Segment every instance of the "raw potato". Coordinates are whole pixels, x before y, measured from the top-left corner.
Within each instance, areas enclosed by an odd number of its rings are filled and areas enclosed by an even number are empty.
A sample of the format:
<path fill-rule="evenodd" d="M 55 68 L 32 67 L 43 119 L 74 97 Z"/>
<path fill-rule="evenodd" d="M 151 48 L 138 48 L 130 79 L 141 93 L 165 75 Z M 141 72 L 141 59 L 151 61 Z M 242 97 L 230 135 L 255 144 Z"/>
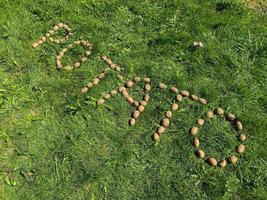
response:
<path fill-rule="evenodd" d="M 147 104 L 147 102 L 145 101 L 141 101 L 140 104 L 145 107 Z"/>
<path fill-rule="evenodd" d="M 179 94 L 176 96 L 176 100 L 179 102 L 181 102 L 183 98 L 183 96 Z"/>
<path fill-rule="evenodd" d="M 130 124 L 131 126 L 135 125 L 136 121 L 136 119 L 135 118 L 131 118 L 130 120 Z"/>
<path fill-rule="evenodd" d="M 198 119 L 197 121 L 197 125 L 201 126 L 204 125 L 205 121 L 202 119 Z"/>
<path fill-rule="evenodd" d="M 217 108 L 215 111 L 215 113 L 219 115 L 223 115 L 224 114 L 224 110 L 221 108 Z"/>
<path fill-rule="evenodd" d="M 128 98 L 129 96 L 128 91 L 127 90 L 123 90 L 122 93 L 123 97 Z"/>
<path fill-rule="evenodd" d="M 41 39 L 44 43 L 46 41 L 46 37 L 42 36 L 44 37 L 41 37 Z"/>
<path fill-rule="evenodd" d="M 118 93 L 117 90 L 112 90 L 111 93 L 112 96 L 114 96 Z"/>
<path fill-rule="evenodd" d="M 172 116 L 172 112 L 171 111 L 167 111 L 165 115 L 166 115 L 167 118 L 171 118 Z"/>
<path fill-rule="evenodd" d="M 178 109 L 178 104 L 174 103 L 172 105 L 172 110 L 175 111 Z"/>
<path fill-rule="evenodd" d="M 133 102 L 134 106 L 138 107 L 139 106 L 139 102 L 137 101 L 135 101 Z"/>
<path fill-rule="evenodd" d="M 181 91 L 181 95 L 187 97 L 189 96 L 189 92 L 187 91 Z"/>
<path fill-rule="evenodd" d="M 212 111 L 208 111 L 206 115 L 208 119 L 210 119 L 214 117 L 214 113 Z"/>
<path fill-rule="evenodd" d="M 112 63 L 110 64 L 109 64 L 111 69 L 114 69 L 118 66 L 116 64 Z"/>
<path fill-rule="evenodd" d="M 149 83 L 150 82 L 151 82 L 150 78 L 146 77 L 145 79 L 144 77 L 144 81 Z"/>
<path fill-rule="evenodd" d="M 104 99 L 100 99 L 99 101 L 98 99 L 98 105 L 100 105 L 104 104 L 105 100 L 104 102 Z"/>
<path fill-rule="evenodd" d="M 98 77 L 99 79 L 103 79 L 105 77 L 105 73 L 100 73 Z"/>
<path fill-rule="evenodd" d="M 104 95 L 104 97 L 106 100 L 110 98 L 112 96 L 108 93 Z"/>
<path fill-rule="evenodd" d="M 145 106 L 139 105 L 138 108 L 139 111 L 142 112 L 143 112 L 145 108 L 143 107 Z"/>
<path fill-rule="evenodd" d="M 158 134 L 160 134 L 164 133 L 166 129 L 164 128 L 166 127 L 160 126 L 157 131 Z"/>
<path fill-rule="evenodd" d="M 144 99 L 147 103 L 148 102 L 150 98 L 148 94 L 147 93 L 144 97 Z"/>
<path fill-rule="evenodd" d="M 130 80 L 131 81 L 127 81 L 126 86 L 126 87 L 130 88 L 133 87 L 134 83 L 134 82 Z"/>
<path fill-rule="evenodd" d="M 87 59 L 87 57 L 82 57 L 81 60 L 83 62 L 85 62 Z"/>
<path fill-rule="evenodd" d="M 236 149 L 237 153 L 243 153 L 245 150 L 245 146 L 242 144 L 241 144 L 237 146 Z"/>
<path fill-rule="evenodd" d="M 195 148 L 198 148 L 200 144 L 200 142 L 198 138 L 194 138 L 193 144 Z"/>
<path fill-rule="evenodd" d="M 239 140 L 243 142 L 246 140 L 246 135 L 244 134 L 240 134 L 239 136 Z"/>
<path fill-rule="evenodd" d="M 56 24 L 53 28 L 55 32 L 56 31 L 59 30 L 59 26 L 57 25 Z"/>
<path fill-rule="evenodd" d="M 190 97 L 191 99 L 196 101 L 197 99 L 198 101 L 198 97 L 195 95 L 191 95 Z"/>
<path fill-rule="evenodd" d="M 117 71 L 121 71 L 121 69 L 118 65 L 115 69 Z"/>
<path fill-rule="evenodd" d="M 87 56 L 91 55 L 91 51 L 86 51 L 85 54 Z"/>
<path fill-rule="evenodd" d="M 81 89 L 81 93 L 85 93 L 88 92 L 88 88 L 86 87 L 84 87 Z"/>
<path fill-rule="evenodd" d="M 224 158 L 223 160 L 221 160 L 219 164 L 221 168 L 224 168 L 226 166 L 227 162 Z"/>
<path fill-rule="evenodd" d="M 126 88 L 122 86 L 120 87 L 119 88 L 119 92 L 124 92 L 122 91 L 126 90 Z"/>
<path fill-rule="evenodd" d="M 159 88 L 164 89 L 168 88 L 167 87 L 164 83 L 159 83 Z"/>
<path fill-rule="evenodd" d="M 140 77 L 135 77 L 134 80 L 136 82 L 140 82 L 141 78 L 140 80 Z"/>
<path fill-rule="evenodd" d="M 134 99 L 132 97 L 128 96 L 127 99 L 127 100 L 131 105 L 134 101 Z"/>
<path fill-rule="evenodd" d="M 199 98 L 199 102 L 204 105 L 208 104 L 207 103 L 207 100 L 203 98 Z"/>
<path fill-rule="evenodd" d="M 170 120 L 168 118 L 164 118 L 162 121 L 162 125 L 165 127 L 168 127 L 170 123 Z"/>
<path fill-rule="evenodd" d="M 66 66 L 65 65 L 64 70 L 68 71 L 72 70 L 72 67 L 70 66 Z"/>
<path fill-rule="evenodd" d="M 175 87 L 171 87 L 170 90 L 175 93 L 177 94 L 179 92 L 177 88 Z"/>
<path fill-rule="evenodd" d="M 93 84 L 94 83 L 91 82 L 87 83 L 87 87 L 90 88 L 94 87 L 93 86 Z"/>
<path fill-rule="evenodd" d="M 241 131 L 243 128 L 242 123 L 239 121 L 236 122 L 236 127 L 238 131 Z"/>
<path fill-rule="evenodd" d="M 231 113 L 227 113 L 226 117 L 227 119 L 227 120 L 231 121 L 231 122 L 235 120 L 235 115 Z"/>
<path fill-rule="evenodd" d="M 205 156 L 205 154 L 203 150 L 199 150 L 198 149 L 197 154 L 198 157 L 203 159 Z"/>
<path fill-rule="evenodd" d="M 211 157 L 209 158 L 208 159 L 209 164 L 213 166 L 217 166 L 217 160 L 214 158 Z"/>
<path fill-rule="evenodd" d="M 100 80 L 98 79 L 100 78 L 97 78 L 93 80 L 93 84 L 96 85 L 98 84 Z"/>
<path fill-rule="evenodd" d="M 232 164 L 235 164 L 237 161 L 238 160 L 236 156 L 231 156 L 230 159 L 229 159 Z"/>
<path fill-rule="evenodd" d="M 64 24 L 63 23 L 59 23 L 58 26 L 59 28 L 63 28 Z"/>
<path fill-rule="evenodd" d="M 149 92 L 151 89 L 151 85 L 150 84 L 146 84 L 145 87 L 145 91 Z"/>
<path fill-rule="evenodd" d="M 154 141 L 158 141 L 160 138 L 159 134 L 158 133 L 154 133 L 153 136 Z"/>
<path fill-rule="evenodd" d="M 135 118 L 136 119 L 140 116 L 140 112 L 137 110 L 135 110 L 132 115 L 134 119 Z"/>
<path fill-rule="evenodd" d="M 198 128 L 196 127 L 192 127 L 191 130 L 191 134 L 195 136 L 195 134 L 196 136 L 198 132 Z"/>
<path fill-rule="evenodd" d="M 74 67 L 77 67 L 75 68 L 80 67 L 81 63 L 80 65 L 80 62 L 76 62 L 74 65 Z"/>

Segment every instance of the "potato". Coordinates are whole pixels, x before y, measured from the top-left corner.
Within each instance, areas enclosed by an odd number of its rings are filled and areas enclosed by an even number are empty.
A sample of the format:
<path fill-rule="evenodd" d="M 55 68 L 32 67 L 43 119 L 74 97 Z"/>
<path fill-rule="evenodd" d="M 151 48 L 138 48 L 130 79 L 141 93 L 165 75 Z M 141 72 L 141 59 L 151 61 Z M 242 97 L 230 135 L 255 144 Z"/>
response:
<path fill-rule="evenodd" d="M 139 111 L 142 112 L 143 112 L 145 108 L 143 107 L 145 106 L 139 105 L 138 108 Z"/>
<path fill-rule="evenodd" d="M 238 160 L 236 156 L 235 157 L 234 155 L 229 158 L 229 159 L 232 164 L 236 164 Z"/>
<path fill-rule="evenodd" d="M 200 146 L 200 142 L 198 138 L 194 138 L 193 145 L 196 149 L 197 148 Z"/>
<path fill-rule="evenodd" d="M 199 98 L 199 102 L 204 105 L 206 105 L 208 103 L 207 100 L 203 98 Z"/>
<path fill-rule="evenodd" d="M 196 124 L 200 126 L 204 125 L 205 121 L 202 119 L 198 119 L 196 123 L 198 123 Z"/>
<path fill-rule="evenodd" d="M 183 96 L 179 94 L 176 96 L 176 100 L 179 102 L 181 102 L 183 98 Z"/>
<path fill-rule="evenodd" d="M 133 87 L 134 83 L 132 80 L 130 80 L 126 82 L 126 87 L 130 88 Z"/>
<path fill-rule="evenodd" d="M 88 92 L 89 88 L 88 90 L 88 87 L 84 87 L 81 89 L 81 93 L 85 93 Z"/>
<path fill-rule="evenodd" d="M 240 134 L 239 136 L 239 140 L 243 142 L 246 140 L 246 135 L 244 134 Z"/>
<path fill-rule="evenodd" d="M 165 114 L 165 115 L 167 118 L 171 118 L 172 116 L 172 112 L 171 111 L 167 111 Z"/>
<path fill-rule="evenodd" d="M 178 94 L 177 93 L 179 92 L 177 88 L 176 87 L 172 87 L 170 88 L 171 92 Z"/>
<path fill-rule="evenodd" d="M 145 84 L 145 91 L 149 92 L 151 89 L 151 85 L 149 84 Z"/>
<path fill-rule="evenodd" d="M 229 120 L 231 122 L 235 120 L 235 115 L 231 113 L 227 113 L 226 117 L 228 121 Z"/>
<path fill-rule="evenodd" d="M 171 107 L 173 111 L 176 111 L 178 108 L 178 104 L 174 103 L 173 103 Z"/>
<path fill-rule="evenodd" d="M 215 113 L 219 115 L 223 115 L 224 114 L 224 110 L 221 108 L 216 108 L 215 111 Z"/>
<path fill-rule="evenodd" d="M 159 83 L 159 88 L 164 89 L 168 88 L 167 87 L 164 83 Z"/>
<path fill-rule="evenodd" d="M 169 118 L 165 118 L 162 120 L 162 124 L 164 127 L 168 127 L 170 123 L 170 122 Z"/>
<path fill-rule="evenodd" d="M 198 98 L 196 95 L 190 95 L 190 99 L 195 100 L 195 101 L 199 99 Z"/>
<path fill-rule="evenodd" d="M 160 135 L 158 133 L 154 133 L 153 136 L 154 141 L 158 141 L 160 139 Z"/>
<path fill-rule="evenodd" d="M 136 119 L 140 116 L 140 112 L 137 110 L 135 110 L 132 115 L 134 119 L 135 118 Z"/>
<path fill-rule="evenodd" d="M 94 83 L 91 82 L 87 83 L 87 87 L 90 88 L 94 87 L 93 86 L 93 84 Z"/>
<path fill-rule="evenodd" d="M 224 159 L 220 161 L 219 164 L 221 168 L 224 168 L 226 165 L 227 163 L 228 162 Z"/>
<path fill-rule="evenodd" d="M 189 92 L 184 90 L 180 92 L 182 96 L 188 97 L 189 96 Z"/>
<path fill-rule="evenodd" d="M 192 135 L 195 135 L 193 136 L 197 135 L 198 132 L 198 128 L 196 127 L 192 127 L 190 131 Z"/>
<path fill-rule="evenodd" d="M 131 118 L 129 122 L 129 123 L 131 126 L 135 125 L 136 121 L 136 119 L 135 118 Z"/>
<path fill-rule="evenodd" d="M 243 144 L 239 144 L 236 148 L 236 152 L 239 153 L 243 153 L 245 150 L 245 146 Z"/>
<path fill-rule="evenodd" d="M 210 119 L 214 117 L 214 113 L 212 111 L 208 111 L 206 115 L 207 118 Z"/>
<path fill-rule="evenodd" d="M 198 157 L 203 159 L 205 156 L 205 155 L 204 151 L 199 149 L 197 152 L 197 155 Z"/>
<path fill-rule="evenodd" d="M 208 163 L 213 166 L 217 166 L 217 160 L 215 158 L 211 157 L 209 158 L 208 159 Z"/>
<path fill-rule="evenodd" d="M 239 121 L 236 122 L 236 127 L 238 131 L 241 131 L 243 128 L 242 123 Z"/>
<path fill-rule="evenodd" d="M 166 128 L 164 126 L 160 126 L 157 131 L 158 134 L 161 134 L 165 132 Z"/>

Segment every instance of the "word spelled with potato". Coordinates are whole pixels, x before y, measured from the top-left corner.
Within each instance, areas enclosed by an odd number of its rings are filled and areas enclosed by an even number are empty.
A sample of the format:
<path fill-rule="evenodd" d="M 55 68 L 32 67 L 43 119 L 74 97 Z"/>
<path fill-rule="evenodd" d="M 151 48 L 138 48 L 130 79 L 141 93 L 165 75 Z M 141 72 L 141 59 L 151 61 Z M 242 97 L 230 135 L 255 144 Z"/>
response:
<path fill-rule="evenodd" d="M 121 82 L 120 86 L 109 91 L 96 101 L 96 104 L 100 106 L 105 104 L 109 100 L 119 94 L 123 96 L 128 103 L 134 107 L 134 109 L 129 120 L 129 125 L 134 126 L 140 116 L 145 110 L 146 107 L 149 103 L 150 98 L 149 94 L 152 89 L 151 78 L 147 77 L 140 77 L 138 76 L 131 79 L 127 78 L 120 74 L 121 68 L 116 64 L 106 55 L 99 56 L 100 58 L 107 66 L 104 70 L 100 72 L 98 76 L 91 80 L 81 89 L 81 93 L 87 93 L 94 87 L 100 84 L 102 79 L 104 79 L 107 73 L 112 70 L 116 73 L 118 78 Z M 206 155 L 204 150 L 200 147 L 200 140 L 198 136 L 200 127 L 205 125 L 205 122 L 211 120 L 217 116 L 221 117 L 230 122 L 237 132 L 237 136 L 240 143 L 236 147 L 235 152 L 238 154 L 245 152 L 245 147 L 243 143 L 247 138 L 245 134 L 241 133 L 243 126 L 237 117 L 232 113 L 227 113 L 221 108 L 216 108 L 216 109 L 208 111 L 204 117 L 196 120 L 195 124 L 190 128 L 189 132 L 192 137 L 192 144 L 195 149 L 195 153 L 200 159 L 204 159 L 212 166 L 219 166 L 223 168 L 228 164 L 236 164 L 238 159 L 236 154 L 234 153 L 225 158 L 218 159 Z M 154 141 L 158 142 L 169 126 L 170 126 L 173 113 L 179 110 L 180 105 L 179 104 L 186 98 L 203 105 L 209 104 L 207 99 L 192 94 L 188 91 L 179 89 L 175 86 L 169 86 L 165 83 L 159 82 L 155 88 L 156 89 L 168 91 L 173 95 L 173 100 L 168 110 L 164 114 L 157 129 L 152 135 Z M 59 52 L 55 59 L 56 68 L 62 70 L 69 71 L 80 67 L 83 63 L 87 61 L 94 46 L 89 41 L 85 40 L 76 40 L 73 44 L 69 44 Z M 58 43 L 65 43 L 72 35 L 72 29 L 67 25 L 63 23 L 60 23 L 56 25 L 37 41 L 32 44 L 32 48 L 39 48 L 44 43 L 48 41 Z M 84 52 L 77 61 L 70 65 L 63 66 L 61 61 L 65 54 L 77 45 L 81 46 L 85 49 Z M 137 100 L 130 96 L 128 91 L 136 85 L 136 84 L 143 84 L 143 97 L 141 100 Z M 61 29 L 65 31 L 65 36 L 62 38 L 55 38 L 55 34 Z"/>

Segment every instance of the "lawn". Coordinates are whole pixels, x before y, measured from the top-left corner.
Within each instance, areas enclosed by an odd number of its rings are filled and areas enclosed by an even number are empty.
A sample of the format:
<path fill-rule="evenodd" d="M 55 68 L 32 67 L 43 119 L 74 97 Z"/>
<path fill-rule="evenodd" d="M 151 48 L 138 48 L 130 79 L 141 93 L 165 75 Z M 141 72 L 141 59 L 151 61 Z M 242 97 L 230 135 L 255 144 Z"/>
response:
<path fill-rule="evenodd" d="M 267 199 L 267 153 L 266 149 L 267 121 L 267 15 L 266 1 L 250 1 L 249 6 L 242 1 L 204 0 L 170 0 L 166 1 L 132 0 L 79 0 L 75 1 L 59 0 L 34 1 L 30 0 L 0 0 L 0 176 L 0 200 L 24 200 L 137 199 Z M 84 94 L 80 92 L 81 88 L 94 78 L 107 66 L 99 57 L 105 54 L 122 68 L 120 74 L 130 79 L 136 76 L 151 77 L 152 89 L 149 102 L 134 126 L 129 126 L 129 119 L 134 108 L 120 96 L 116 96 L 101 106 L 96 106 L 96 101 L 105 93 L 120 85 L 116 72 L 108 73 L 105 79 L 96 87 Z M 239 155 L 235 154 L 235 147 L 238 143 L 237 134 L 228 122 L 219 117 L 209 121 L 200 131 L 201 145 L 207 154 L 219 160 L 234 154 L 239 157 L 236 165 L 227 164 L 225 168 L 213 167 L 203 160 L 196 157 L 189 130 L 196 120 L 217 107 L 221 107 L 227 112 L 235 113 L 244 126 L 244 132 L 247 136 L 245 153 Z M 187 99 L 180 104 L 178 111 L 173 114 L 171 125 L 156 143 L 151 138 L 173 99 L 172 93 L 157 89 L 158 82 L 164 82 L 202 97 L 210 102 L 205 106 Z M 90 41 L 93 45 L 92 55 L 80 68 L 70 71 L 56 70 L 55 57 L 59 51 L 79 38 Z M 33 49 L 31 44 L 61 21 L 72 28 L 73 36 L 63 44 L 57 44 L 47 41 L 40 48 Z M 63 63 L 72 63 L 82 52 L 82 48 L 76 48 L 63 58 Z M 128 92 L 137 99 L 141 101 L 143 84 L 139 84 Z M 203 48 L 193 46 L 194 41 L 202 41 Z"/>

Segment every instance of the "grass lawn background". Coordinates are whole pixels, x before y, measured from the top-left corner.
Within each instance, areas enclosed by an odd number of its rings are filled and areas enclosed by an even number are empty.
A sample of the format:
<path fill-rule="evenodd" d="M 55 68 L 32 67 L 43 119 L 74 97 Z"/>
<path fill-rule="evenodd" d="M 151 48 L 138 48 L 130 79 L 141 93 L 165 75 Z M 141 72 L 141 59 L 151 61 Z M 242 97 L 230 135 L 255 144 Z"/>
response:
<path fill-rule="evenodd" d="M 266 162 L 267 99 L 266 80 L 267 48 L 266 44 L 267 28 L 266 6 L 261 11 L 248 8 L 240 1 L 203 0 L 151 1 L 114 0 L 106 1 L 34 1 L 26 0 L 16 1 L 0 0 L 0 7 L 0 184 L 0 199 L 7 200 L 23 199 L 27 200 L 103 199 L 265 199 L 267 195 Z M 213 168 L 203 161 L 195 157 L 188 130 L 205 112 L 218 106 L 235 113 L 243 123 L 245 128 L 244 133 L 248 136 L 245 153 L 240 156 L 237 166 L 228 165 L 225 169 Z M 94 106 L 94 102 L 90 97 L 98 98 L 104 93 L 119 85 L 119 81 L 114 81 L 115 73 L 110 73 L 103 83 L 85 95 L 80 94 L 80 89 L 107 66 L 97 57 L 103 54 L 108 55 L 123 68 L 122 74 L 132 77 L 136 75 L 151 77 L 153 89 L 150 102 L 134 127 L 128 126 L 128 121 L 133 110 L 122 97 L 117 97 L 107 103 L 112 109 Z M 232 154 L 237 143 L 236 135 L 225 121 L 216 118 L 201 129 L 201 144 L 208 155 L 218 158 L 226 157 Z M 170 93 L 156 90 L 157 81 L 162 81 L 193 93 L 208 99 L 211 103 L 205 106 L 187 101 L 183 102 L 178 112 L 175 113 L 168 131 L 161 137 L 161 141 L 156 144 L 150 138 L 172 101 Z M 82 67 L 71 72 L 59 71 L 55 69 L 55 54 L 68 44 L 78 38 L 90 40 L 94 44 L 93 55 Z M 64 22 L 74 29 L 74 36 L 65 44 L 58 45 L 47 41 L 41 48 L 35 50 L 30 46 L 33 42 L 59 22 Z M 78 49 L 64 57 L 64 62 L 71 62 L 80 54 Z M 204 48 L 192 48 L 193 42 L 199 40 L 204 43 Z M 141 86 L 132 89 L 131 93 L 137 98 Z"/>

